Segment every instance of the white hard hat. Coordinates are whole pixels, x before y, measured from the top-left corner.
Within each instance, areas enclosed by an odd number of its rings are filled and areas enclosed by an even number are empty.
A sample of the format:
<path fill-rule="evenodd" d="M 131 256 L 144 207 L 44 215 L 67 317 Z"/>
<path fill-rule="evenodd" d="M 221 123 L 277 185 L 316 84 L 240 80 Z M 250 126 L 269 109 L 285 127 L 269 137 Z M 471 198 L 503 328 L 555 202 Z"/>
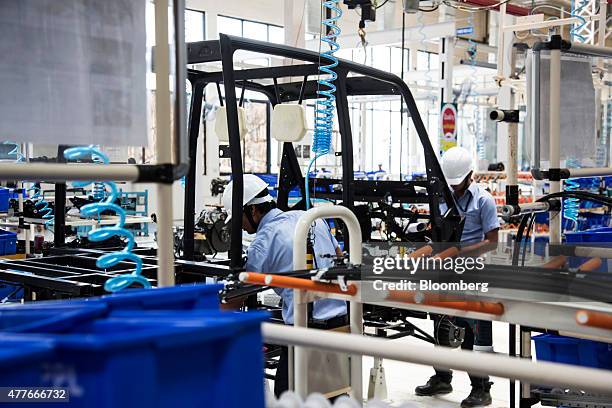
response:
<path fill-rule="evenodd" d="M 259 204 L 266 202 L 273 201 L 273 197 L 268 194 L 268 184 L 260 178 L 252 174 L 243 174 L 243 206 Z M 225 188 L 222 198 L 222 203 L 228 215 L 226 222 L 227 223 L 231 220 L 232 214 L 232 203 L 233 181 L 231 181 Z M 265 191 L 265 195 L 260 196 L 263 191 Z"/>
<path fill-rule="evenodd" d="M 471 154 L 464 148 L 460 147 L 452 147 L 444 153 L 441 164 L 442 170 L 448 184 L 451 186 L 459 185 L 473 169 L 473 166 Z"/>

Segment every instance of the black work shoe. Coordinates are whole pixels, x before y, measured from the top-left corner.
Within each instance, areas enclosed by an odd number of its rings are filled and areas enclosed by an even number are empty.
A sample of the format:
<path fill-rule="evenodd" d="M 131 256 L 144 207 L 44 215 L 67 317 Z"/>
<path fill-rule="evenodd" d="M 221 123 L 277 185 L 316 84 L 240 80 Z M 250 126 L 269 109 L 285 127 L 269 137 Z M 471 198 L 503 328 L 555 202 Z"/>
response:
<path fill-rule="evenodd" d="M 451 393 L 453 390 L 452 385 L 448 382 L 442 380 L 438 377 L 434 375 L 428 381 L 425 385 L 420 386 L 416 387 L 415 392 L 417 396 L 432 396 Z"/>
<path fill-rule="evenodd" d="M 475 388 L 473 387 L 469 396 L 461 402 L 461 407 L 466 408 L 481 407 L 489 405 L 493 402 L 489 390 L 481 388 Z"/>

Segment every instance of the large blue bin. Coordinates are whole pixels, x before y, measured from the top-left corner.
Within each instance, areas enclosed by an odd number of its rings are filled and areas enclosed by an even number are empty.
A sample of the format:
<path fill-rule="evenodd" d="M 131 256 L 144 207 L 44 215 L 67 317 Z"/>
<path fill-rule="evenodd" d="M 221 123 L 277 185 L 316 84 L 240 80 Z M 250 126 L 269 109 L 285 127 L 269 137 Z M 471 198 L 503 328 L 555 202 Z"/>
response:
<path fill-rule="evenodd" d="M 580 339 L 548 334 L 543 334 L 533 337 L 536 349 L 536 356 L 538 360 L 550 361 L 575 365 L 606 369 L 612 369 L 612 344 L 598 342 L 585 339 Z"/>
<path fill-rule="evenodd" d="M 111 314 L 118 310 L 219 310 L 219 300 L 218 293 L 224 286 L 220 284 L 187 284 L 172 287 L 151 289 L 130 289 L 109 295 L 71 300 L 33 302 L 11 307 L 22 309 L 26 308 L 31 309 L 66 307 L 78 307 L 82 305 L 105 304 Z"/>
<path fill-rule="evenodd" d="M 0 255 L 11 255 L 16 253 L 17 234 L 13 232 L 2 230 L 0 230 Z"/>
<path fill-rule="evenodd" d="M 58 301 L 56 307 L 40 308 L 14 307 L 6 307 L 0 308 L 0 331 L 9 332 L 18 332 L 23 333 L 34 332 L 38 333 L 61 332 L 73 329 L 77 325 L 90 321 L 95 318 L 102 318 L 108 314 L 108 309 L 106 305 L 102 304 L 80 305 L 68 305 Z"/>
<path fill-rule="evenodd" d="M 5 373 L 11 373 L 11 380 L 18 384 L 26 384 L 30 379 L 39 374 L 39 368 L 32 365 L 53 355 L 53 344 L 50 340 L 6 339 L 0 342 L 0 372 L 0 378 Z M 11 386 L 14 384 L 1 380 L 0 386 L 5 387 Z M 0 404 L 7 407 L 10 404 Z"/>
<path fill-rule="evenodd" d="M 598 244 L 605 247 L 612 246 L 612 227 L 604 227 L 600 228 L 597 228 L 585 231 L 575 232 L 565 232 L 565 241 L 572 244 L 585 243 Z M 569 261 L 569 266 L 575 268 L 586 261 L 589 258 L 571 257 Z M 608 259 L 603 259 L 602 266 L 595 270 L 598 272 L 608 272 Z"/>
<path fill-rule="evenodd" d="M 54 347 L 53 355 L 43 355 L 36 359 L 29 358 L 28 364 L 15 365 L 9 370 L 0 370 L 0 386 L 8 385 L 12 386 L 67 387 L 70 395 L 70 407 L 134 408 L 143 406 L 154 407 L 264 407 L 262 342 L 260 323 L 268 318 L 268 313 L 225 313 L 213 311 L 201 311 L 186 317 L 184 312 L 153 312 L 149 318 L 145 316 L 151 312 L 140 312 L 128 317 L 103 319 L 80 325 L 65 334 L 0 334 L 0 350 L 7 343 L 41 341 L 51 341 Z M 58 403 L 44 406 L 63 406 Z"/>
<path fill-rule="evenodd" d="M 10 189 L 2 187 L 0 187 L 0 212 L 7 212 L 9 207 Z"/>
<path fill-rule="evenodd" d="M 220 284 L 198 284 L 196 285 L 182 285 L 164 288 L 127 290 L 114 294 L 97 297 L 87 298 L 79 301 L 87 303 L 94 302 L 102 302 L 107 305 L 112 311 L 129 309 L 134 310 L 186 310 L 219 309 L 219 300 L 218 293 L 224 286 Z"/>

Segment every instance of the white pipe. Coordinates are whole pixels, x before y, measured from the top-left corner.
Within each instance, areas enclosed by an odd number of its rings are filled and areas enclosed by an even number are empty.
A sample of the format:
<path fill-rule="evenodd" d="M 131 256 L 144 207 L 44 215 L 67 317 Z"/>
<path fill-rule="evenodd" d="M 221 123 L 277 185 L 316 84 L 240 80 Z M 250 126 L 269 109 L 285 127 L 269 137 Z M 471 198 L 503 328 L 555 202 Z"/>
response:
<path fill-rule="evenodd" d="M 550 207 L 548 202 L 535 202 L 533 203 L 529 203 L 519 204 L 517 212 L 515 207 L 511 205 L 505 205 L 501 207 L 501 211 L 502 215 L 506 217 L 515 215 L 535 212 L 539 212 L 548 211 Z"/>
<path fill-rule="evenodd" d="M 536 362 L 526 359 L 513 358 L 496 354 L 450 349 L 442 347 L 427 347 L 410 345 L 408 348 L 405 343 L 344 333 L 292 327 L 277 324 L 263 323 L 262 328 L 265 341 L 276 344 L 291 344 L 307 347 L 317 348 L 360 355 L 366 355 L 418 364 L 459 370 L 482 375 L 490 375 L 521 380 L 525 382 L 575 388 L 597 392 L 610 392 L 612 388 L 612 371 L 603 370 L 548 362 Z"/>
<path fill-rule="evenodd" d="M 518 123 L 508 123 L 508 157 L 507 180 L 507 186 L 514 186 L 518 185 Z M 510 101 L 510 109 L 514 109 L 514 92 L 511 92 Z"/>
<path fill-rule="evenodd" d="M 561 72 L 561 53 L 559 49 L 550 51 L 550 96 L 549 100 L 550 106 L 549 139 L 549 156 L 550 164 L 549 169 L 560 169 L 560 102 Z M 550 212 L 550 244 L 561 243 L 561 219 L 560 212 Z M 550 181 L 550 193 L 555 193 L 560 192 L 561 186 L 560 181 Z"/>
<path fill-rule="evenodd" d="M 612 167 L 604 167 L 602 168 L 575 168 L 569 169 L 570 178 L 590 177 L 599 176 L 607 176 L 612 175 Z"/>
<path fill-rule="evenodd" d="M 322 206 L 309 209 L 299 219 L 294 233 L 293 252 L 293 270 L 301 270 L 306 269 L 307 237 L 312 224 L 318 219 L 329 218 L 339 218 L 343 220 L 347 227 L 349 235 L 349 258 L 351 263 L 356 265 L 362 263 L 362 238 L 359 223 L 355 215 L 348 208 L 340 206 Z M 294 350 L 294 374 L 295 392 L 302 396 L 306 397 L 308 371 L 306 350 L 297 346 Z M 363 400 L 362 381 L 362 362 L 360 356 L 351 356 L 351 373 L 350 380 L 353 397 L 359 401 Z M 303 300 L 303 292 L 295 290 L 294 295 L 294 327 L 307 327 L 307 305 Z M 362 305 L 356 301 L 350 301 L 350 323 L 351 333 L 362 334 Z"/>
<path fill-rule="evenodd" d="M 497 78 L 504 78 L 503 67 L 504 67 L 505 31 L 506 3 L 502 2 L 499 12 L 498 17 L 498 36 L 497 41 L 499 45 L 497 51 Z"/>
<path fill-rule="evenodd" d="M 154 56 L 154 61 L 156 85 L 156 163 L 172 163 L 172 144 L 170 116 L 171 112 L 170 95 L 170 83 L 169 79 L 170 73 L 169 53 L 168 0 L 155 0 L 155 34 L 156 44 Z M 158 264 L 157 279 L 159 287 L 171 286 L 175 285 L 172 221 L 173 223 L 172 196 L 172 184 L 157 184 L 156 188 L 158 200 L 157 221 Z"/>
<path fill-rule="evenodd" d="M 11 163 L 0 163 L 0 179 L 5 180 L 40 181 L 55 182 L 62 182 L 75 180 L 90 181 L 137 181 L 139 177 L 139 171 L 136 165 L 108 165 L 102 168 L 96 164 L 70 164 L 48 163 L 29 163 L 25 164 Z"/>

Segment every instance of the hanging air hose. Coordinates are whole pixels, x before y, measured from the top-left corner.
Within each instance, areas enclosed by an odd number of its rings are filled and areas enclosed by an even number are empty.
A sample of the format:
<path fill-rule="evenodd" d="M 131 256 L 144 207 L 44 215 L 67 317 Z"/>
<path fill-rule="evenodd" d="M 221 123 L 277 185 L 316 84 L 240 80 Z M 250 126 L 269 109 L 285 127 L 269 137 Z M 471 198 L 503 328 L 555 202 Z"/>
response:
<path fill-rule="evenodd" d="M 334 54 L 339 50 L 340 46 L 335 39 L 340 35 L 341 31 L 337 24 L 342 15 L 342 11 L 338 6 L 339 0 L 328 0 L 323 2 L 322 6 L 336 15 L 322 20 L 322 27 L 325 31 L 325 35 L 321 35 L 321 41 L 329 45 L 330 49 L 320 53 L 320 60 L 325 59 L 330 63 L 326 65 L 321 61 L 318 68 L 319 74 L 317 94 L 320 98 L 316 100 L 314 133 L 312 146 L 312 150 L 315 154 L 309 163 L 306 172 L 305 186 L 306 202 L 306 209 L 310 208 L 310 203 L 309 180 L 311 168 L 318 158 L 329 153 L 331 149 L 333 130 L 335 103 L 336 98 L 334 94 L 336 90 L 336 86 L 332 83 L 337 79 L 337 74 L 334 70 L 338 65 L 339 60 Z M 322 79 L 321 74 L 326 75 L 326 77 Z"/>
<path fill-rule="evenodd" d="M 6 153 L 11 156 L 15 156 L 16 159 L 15 162 L 21 162 L 25 161 L 25 157 L 20 151 L 19 144 L 16 143 L 11 141 L 4 141 L 3 144 L 13 146 L 13 148 L 10 152 Z"/>
<path fill-rule="evenodd" d="M 53 226 L 54 220 L 53 210 L 48 202 L 44 198 L 41 188 L 35 184 L 33 186 L 27 189 L 27 191 L 32 191 L 34 192 L 31 197 L 34 200 L 36 200 L 34 204 L 41 215 L 42 213 L 42 219 L 45 220 L 45 226 L 50 229 Z M 16 157 L 16 162 L 25 162 L 25 157 L 20 151 L 18 144 L 10 141 L 6 141 L 2 144 L 12 145 L 13 149 L 7 154 Z"/>
<path fill-rule="evenodd" d="M 564 230 L 573 230 L 577 229 L 578 225 L 578 218 L 580 207 L 580 200 L 576 198 L 566 198 L 563 202 L 563 218 L 572 222 L 567 224 L 564 226 Z M 575 191 L 580 189 L 580 184 L 577 179 L 566 179 L 564 182 L 564 191 Z"/>
<path fill-rule="evenodd" d="M 132 252 L 135 245 L 135 239 L 133 233 L 125 228 L 126 213 L 123 209 L 114 203 L 120 195 L 117 186 L 114 182 L 104 182 L 103 185 L 109 189 L 107 197 L 101 202 L 84 205 L 80 210 L 81 214 L 87 217 L 100 216 L 102 212 L 111 210 L 120 218 L 115 226 L 103 227 L 89 233 L 88 237 L 90 241 L 97 242 L 104 241 L 114 236 L 125 237 L 128 242 L 126 247 L 121 251 L 106 254 L 99 257 L 96 263 L 97 267 L 103 269 L 111 268 L 123 261 L 132 261 L 136 266 L 135 271 L 130 274 L 120 275 L 107 280 L 104 287 L 107 292 L 115 292 L 126 288 L 136 283 L 146 288 L 151 287 L 149 281 L 141 275 L 143 264 L 142 258 Z M 109 165 L 109 160 L 107 156 L 93 146 L 87 147 L 77 147 L 66 149 L 63 154 L 67 160 L 90 159 Z M 74 186 L 83 187 L 93 184 L 91 182 L 76 182 Z"/>
<path fill-rule="evenodd" d="M 574 24 L 570 31 L 572 41 L 576 41 L 582 43 L 587 42 L 588 38 L 579 33 L 580 30 L 588 24 L 587 20 L 579 14 L 583 11 L 583 9 L 589 5 L 590 0 L 573 0 L 571 4 L 572 8 L 571 13 L 571 17 L 577 18 L 580 22 L 578 25 Z M 576 2 L 579 2 L 579 5 L 576 9 Z"/>
<path fill-rule="evenodd" d="M 31 199 L 36 200 L 34 204 L 41 215 L 43 220 L 45 220 L 45 226 L 49 229 L 53 228 L 54 222 L 54 218 L 53 209 L 50 205 L 50 203 L 45 200 L 43 195 L 42 190 L 38 185 L 35 184 L 27 190 L 33 192 Z"/>

